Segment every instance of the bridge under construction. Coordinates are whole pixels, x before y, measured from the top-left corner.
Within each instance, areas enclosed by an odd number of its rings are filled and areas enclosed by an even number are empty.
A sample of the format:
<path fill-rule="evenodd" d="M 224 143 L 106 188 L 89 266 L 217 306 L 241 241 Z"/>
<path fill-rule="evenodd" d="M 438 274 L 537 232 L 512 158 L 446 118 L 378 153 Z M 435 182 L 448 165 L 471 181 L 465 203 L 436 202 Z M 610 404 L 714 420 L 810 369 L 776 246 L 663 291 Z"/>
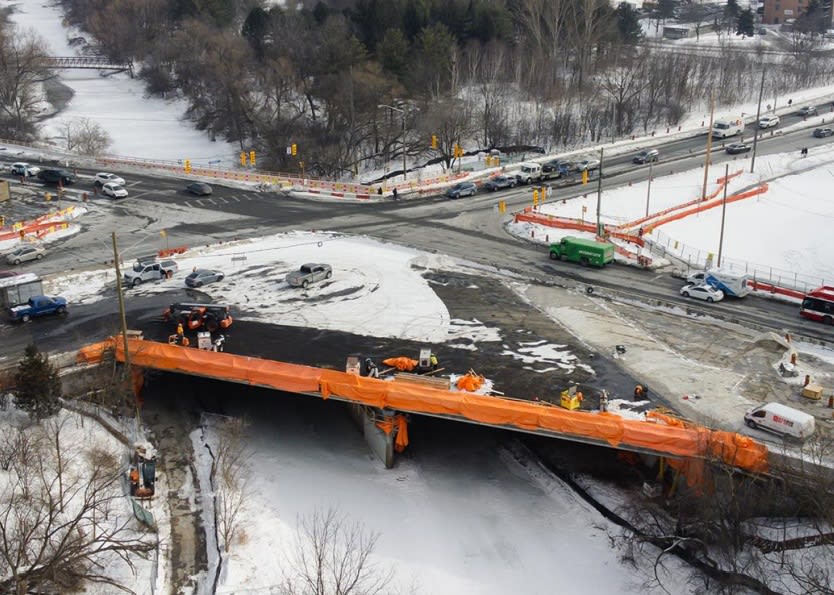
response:
<path fill-rule="evenodd" d="M 109 351 L 122 363 L 126 360 L 125 344 L 137 387 L 141 386 L 142 370 L 149 369 L 177 373 L 347 402 L 364 418 L 365 435 L 371 448 L 389 467 L 393 466 L 395 453 L 403 450 L 408 444 L 408 426 L 406 414 L 419 414 L 522 432 L 662 457 L 694 487 L 703 484 L 705 464 L 712 462 L 731 466 L 741 471 L 759 474 L 769 471 L 768 450 L 764 445 L 746 436 L 687 423 L 664 414 L 649 412 L 645 420 L 625 418 L 613 413 L 597 411 L 569 410 L 539 402 L 442 389 L 393 379 L 378 379 L 341 371 L 149 341 L 137 337 L 113 338 L 87 346 L 78 351 L 78 364 L 98 364 Z"/>

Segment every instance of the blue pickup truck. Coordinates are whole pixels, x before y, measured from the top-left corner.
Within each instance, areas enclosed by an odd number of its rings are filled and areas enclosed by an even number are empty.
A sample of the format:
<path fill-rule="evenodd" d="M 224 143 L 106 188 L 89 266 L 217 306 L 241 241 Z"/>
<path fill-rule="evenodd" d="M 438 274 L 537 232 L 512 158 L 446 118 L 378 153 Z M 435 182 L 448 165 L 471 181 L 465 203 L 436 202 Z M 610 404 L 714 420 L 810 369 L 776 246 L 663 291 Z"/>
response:
<path fill-rule="evenodd" d="M 9 315 L 12 320 L 23 322 L 28 322 L 31 318 L 49 315 L 64 315 L 67 311 L 67 300 L 61 297 L 33 296 L 29 298 L 26 303 L 9 308 Z"/>

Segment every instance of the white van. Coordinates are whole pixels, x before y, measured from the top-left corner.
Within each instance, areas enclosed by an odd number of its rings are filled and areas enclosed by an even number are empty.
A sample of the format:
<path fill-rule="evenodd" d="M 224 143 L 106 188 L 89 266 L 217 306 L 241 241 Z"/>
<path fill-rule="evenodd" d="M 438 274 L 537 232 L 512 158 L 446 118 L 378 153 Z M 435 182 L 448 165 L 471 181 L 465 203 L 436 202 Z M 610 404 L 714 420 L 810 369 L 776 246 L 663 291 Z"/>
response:
<path fill-rule="evenodd" d="M 815 419 L 812 415 L 778 403 L 769 403 L 750 409 L 745 415 L 745 423 L 750 427 L 769 431 L 779 435 L 805 440 L 813 434 L 815 429 Z"/>
<path fill-rule="evenodd" d="M 712 131 L 713 138 L 726 138 L 728 137 L 742 134 L 744 129 L 744 123 L 742 119 L 721 118 L 713 122 Z"/>

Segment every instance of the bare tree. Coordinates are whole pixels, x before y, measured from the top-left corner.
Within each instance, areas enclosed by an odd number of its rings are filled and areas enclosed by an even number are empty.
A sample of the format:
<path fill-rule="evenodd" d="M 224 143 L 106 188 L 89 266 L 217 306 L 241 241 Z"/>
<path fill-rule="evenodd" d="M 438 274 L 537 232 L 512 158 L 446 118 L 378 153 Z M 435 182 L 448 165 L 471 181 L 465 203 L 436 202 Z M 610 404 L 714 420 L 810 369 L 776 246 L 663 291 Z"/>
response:
<path fill-rule="evenodd" d="M 64 121 L 61 127 L 61 132 L 65 141 L 67 151 L 85 155 L 97 156 L 106 150 L 111 145 L 111 139 L 105 130 L 97 123 L 87 118 L 78 118 Z"/>
<path fill-rule="evenodd" d="M 65 592 L 78 589 L 85 581 L 106 584 L 117 590 L 130 591 L 107 573 L 108 567 L 118 559 L 133 569 L 132 556 L 150 551 L 156 546 L 134 529 L 134 522 L 125 504 L 119 465 L 112 454 L 94 448 L 86 451 L 86 463 L 71 470 L 57 468 L 52 443 L 39 425 L 22 431 L 42 438 L 25 441 L 31 446 L 25 459 L 17 452 L 9 478 L 0 489 L 0 592 L 19 594 L 34 592 Z"/>
<path fill-rule="evenodd" d="M 394 576 L 393 570 L 380 567 L 373 562 L 372 557 L 379 535 L 366 530 L 357 523 L 350 523 L 333 509 L 329 509 L 325 512 L 318 511 L 299 520 L 297 529 L 298 545 L 294 556 L 288 562 L 289 571 L 285 577 L 281 592 L 287 595 L 374 595 L 392 590 L 390 584 Z"/>
<path fill-rule="evenodd" d="M 212 484 L 214 485 L 216 522 L 219 540 L 225 552 L 229 552 L 232 543 L 242 529 L 242 518 L 245 511 L 247 488 L 250 476 L 250 462 L 252 454 L 245 446 L 244 435 L 246 425 L 243 419 L 232 418 L 224 420 L 219 429 L 219 437 L 211 472 Z"/>
<path fill-rule="evenodd" d="M 28 138 L 34 133 L 34 121 L 41 99 L 38 85 L 48 77 L 47 60 L 48 52 L 42 39 L 33 31 L 20 31 L 10 25 L 0 22 L 0 123 L 4 128 L 4 135 L 14 138 Z"/>

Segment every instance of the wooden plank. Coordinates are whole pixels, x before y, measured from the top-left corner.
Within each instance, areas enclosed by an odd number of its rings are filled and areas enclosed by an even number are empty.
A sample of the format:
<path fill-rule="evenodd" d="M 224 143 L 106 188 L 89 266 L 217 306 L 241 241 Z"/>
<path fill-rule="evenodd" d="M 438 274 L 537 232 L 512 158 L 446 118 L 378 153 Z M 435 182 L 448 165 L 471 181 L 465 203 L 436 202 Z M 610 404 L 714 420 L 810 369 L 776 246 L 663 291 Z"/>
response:
<path fill-rule="evenodd" d="M 447 378 L 439 378 L 402 372 L 399 372 L 394 375 L 394 381 L 406 382 L 446 390 L 449 390 L 450 386 L 450 380 Z"/>

